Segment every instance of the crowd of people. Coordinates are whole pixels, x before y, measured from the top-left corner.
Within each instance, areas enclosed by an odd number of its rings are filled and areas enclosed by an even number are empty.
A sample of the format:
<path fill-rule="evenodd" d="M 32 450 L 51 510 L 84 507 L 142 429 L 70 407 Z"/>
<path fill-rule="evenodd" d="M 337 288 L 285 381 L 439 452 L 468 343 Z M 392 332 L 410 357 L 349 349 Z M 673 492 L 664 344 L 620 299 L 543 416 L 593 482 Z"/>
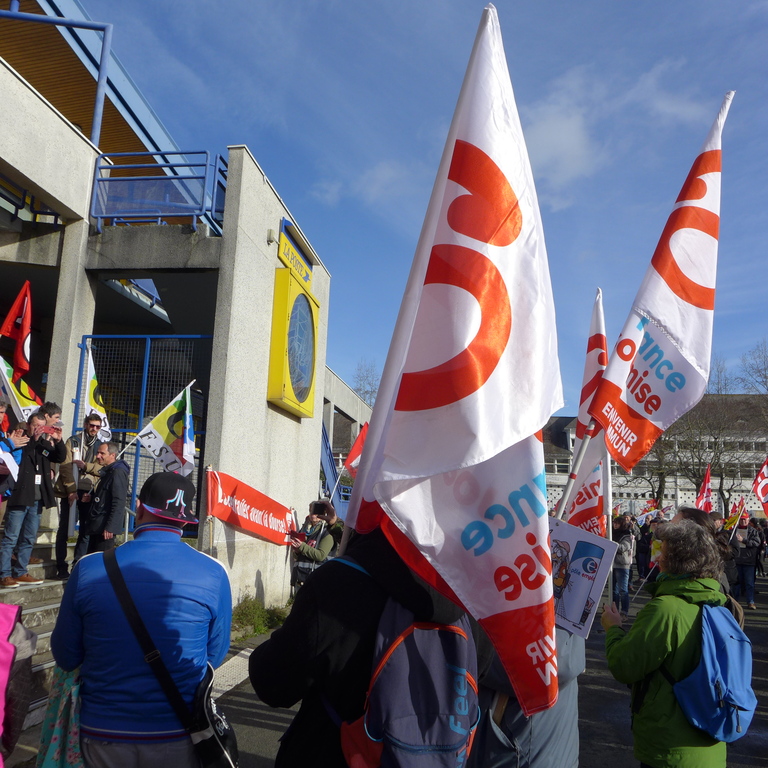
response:
<path fill-rule="evenodd" d="M 0 546 L 0 588 L 41 583 L 28 572 L 42 509 L 61 503 L 55 556 L 59 578 L 67 582 L 51 645 L 57 665 L 56 696 L 78 691 L 80 720 L 77 748 L 86 768 L 199 766 L 194 745 L 153 660 L 156 653 L 189 712 L 198 707 L 208 668 L 220 665 L 230 645 L 231 591 L 225 567 L 180 541 L 183 527 L 198 523 L 193 510 L 194 486 L 187 478 L 166 471 L 151 476 L 139 492 L 134 539 L 115 549 L 115 534 L 122 530 L 129 471 L 115 444 L 99 442 L 100 418 L 89 415 L 80 430 L 64 441 L 60 407 L 48 402 L 37 413 L 2 436 L 2 450 L 12 454 L 20 469 L 15 482 L 1 477 L 5 501 L 5 535 Z M 613 603 L 603 609 L 606 661 L 617 681 L 630 685 L 635 755 L 642 766 L 690 768 L 725 766 L 726 745 L 688 723 L 663 669 L 679 680 L 690 672 L 700 656 L 700 610 L 703 605 L 725 606 L 743 623 L 742 599 L 747 610 L 754 609 L 755 573 L 764 573 L 765 523 L 743 516 L 732 530 L 724 530 L 722 518 L 683 505 L 673 515 L 649 514 L 641 525 L 630 515 L 614 518 L 612 532 L 618 548 L 613 567 Z M 336 557 L 345 527 L 328 499 L 311 502 L 305 522 L 291 535 L 293 607 L 284 624 L 250 654 L 249 677 L 257 696 L 272 707 L 301 707 L 281 741 L 276 766 L 293 766 L 305 763 L 309 744 L 314 766 L 345 767 L 340 725 L 355 721 L 364 711 L 379 623 L 389 600 L 407 608 L 417 622 L 456 623 L 464 611 L 408 567 L 380 530 L 351 536 L 343 557 Z M 559 699 L 551 709 L 526 718 L 488 637 L 473 619 L 470 623 L 477 656 L 478 727 L 467 765 L 482 767 L 574 768 L 579 764 L 578 679 L 586 664 L 584 640 L 557 628 Z M 651 594 L 648 603 L 630 620 L 629 594 L 644 586 Z M 80 525 L 71 571 L 66 546 L 76 517 Z"/>
<path fill-rule="evenodd" d="M 32 555 L 44 509 L 54 507 L 60 511 L 55 543 L 57 579 L 66 580 L 69 576 L 67 539 L 74 534 L 75 522 L 79 523 L 78 536 L 73 555 L 72 566 L 85 554 L 114 548 L 116 534 L 123 530 L 128 491 L 130 467 L 120 456 L 119 446 L 113 442 L 102 442 L 97 438 L 103 421 L 97 413 L 86 416 L 82 428 L 64 441 L 61 406 L 54 402 L 46 402 L 25 421 L 15 423 L 10 430 L 0 433 L 0 448 L 11 457 L 18 468 L 15 478 L 7 463 L 0 464 L 0 521 L 4 521 L 4 532 L 0 548 L 0 590 L 9 590 L 24 585 L 42 584 L 44 579 L 29 573 L 29 566 L 42 563 Z M 0 419 L 7 415 L 8 403 L 0 398 Z"/>
<path fill-rule="evenodd" d="M 691 506 L 680 506 L 673 516 L 660 510 L 643 515 L 641 526 L 632 515 L 619 515 L 613 518 L 612 537 L 619 545 L 613 568 L 613 600 L 625 618 L 628 612 L 630 590 L 639 588 L 647 582 L 655 581 L 660 572 L 657 560 L 660 549 L 659 529 L 668 521 L 692 520 L 709 531 L 715 541 L 723 561 L 722 587 L 737 602 L 744 601 L 747 610 L 756 610 L 754 596 L 757 575 L 765 576 L 764 564 L 768 537 L 768 519 L 752 517 L 745 512 L 740 515 L 736 525 L 726 529 L 724 517 L 718 513 L 708 513 Z M 636 577 L 633 581 L 633 566 L 636 570 Z"/>

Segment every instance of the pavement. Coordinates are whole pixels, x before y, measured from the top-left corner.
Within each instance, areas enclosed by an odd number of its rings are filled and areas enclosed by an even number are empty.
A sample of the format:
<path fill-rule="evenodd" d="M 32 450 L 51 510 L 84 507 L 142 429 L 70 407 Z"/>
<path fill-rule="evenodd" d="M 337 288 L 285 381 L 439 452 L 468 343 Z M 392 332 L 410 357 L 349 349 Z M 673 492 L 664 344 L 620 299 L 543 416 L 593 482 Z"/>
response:
<path fill-rule="evenodd" d="M 586 643 L 587 669 L 579 679 L 580 766 L 584 768 L 637 768 L 639 762 L 633 757 L 628 688 L 616 682 L 608 670 L 604 653 L 604 633 L 596 622 Z M 236 728 L 240 753 L 240 768 L 269 768 L 273 765 L 280 738 L 292 720 L 293 711 L 269 708 L 256 697 L 247 679 L 247 659 L 251 650 L 269 637 L 264 636 L 234 641 L 228 659 L 217 672 L 218 703 Z M 757 611 L 746 611 L 745 631 L 753 645 L 753 687 L 760 703 L 747 735 L 728 747 L 728 768 L 768 768 L 768 578 L 759 577 L 756 584 Z M 33 766 L 40 729 L 36 727 L 25 732 L 19 746 L 5 764 L 8 768 Z M 648 600 L 647 595 L 637 594 L 630 607 L 630 621 Z"/>

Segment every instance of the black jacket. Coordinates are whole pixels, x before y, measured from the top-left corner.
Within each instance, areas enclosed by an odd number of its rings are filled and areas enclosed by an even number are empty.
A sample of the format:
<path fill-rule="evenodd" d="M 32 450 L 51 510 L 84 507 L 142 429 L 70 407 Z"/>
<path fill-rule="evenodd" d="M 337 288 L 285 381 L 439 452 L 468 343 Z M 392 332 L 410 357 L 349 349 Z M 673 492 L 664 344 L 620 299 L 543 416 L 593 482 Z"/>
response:
<path fill-rule="evenodd" d="M 290 614 L 281 628 L 251 654 L 249 662 L 250 680 L 258 696 L 270 706 L 288 708 L 301 701 L 300 709 L 282 740 L 275 764 L 276 768 L 310 765 L 314 768 L 347 768 L 340 746 L 339 732 L 322 702 L 324 696 L 342 720 L 352 721 L 362 715 L 366 691 L 369 683 L 378 623 L 386 601 L 390 595 L 414 613 L 417 620 L 450 623 L 459 619 L 464 611 L 412 573 L 391 547 L 379 530 L 370 534 L 354 537 L 346 553 L 367 570 L 370 576 L 341 563 L 330 561 L 317 569 L 297 594 Z M 489 641 L 475 624 L 479 673 L 490 664 L 492 653 Z"/>
<path fill-rule="evenodd" d="M 8 500 L 8 507 L 28 507 L 35 503 L 35 477 L 38 473 L 41 477 L 40 491 L 44 507 L 51 507 L 56 505 L 51 477 L 51 463 L 60 463 L 66 458 L 66 448 L 63 441 L 54 442 L 46 437 L 40 438 L 31 438 L 27 444 L 22 450 L 19 466 L 19 474 L 13 491 Z"/>
<path fill-rule="evenodd" d="M 114 534 L 119 533 L 123 530 L 124 516 L 127 497 L 130 467 L 124 460 L 117 460 L 112 464 L 101 469 L 101 478 L 92 494 L 92 500 L 87 517 L 87 534 L 92 535 L 100 535 L 106 531 Z"/>

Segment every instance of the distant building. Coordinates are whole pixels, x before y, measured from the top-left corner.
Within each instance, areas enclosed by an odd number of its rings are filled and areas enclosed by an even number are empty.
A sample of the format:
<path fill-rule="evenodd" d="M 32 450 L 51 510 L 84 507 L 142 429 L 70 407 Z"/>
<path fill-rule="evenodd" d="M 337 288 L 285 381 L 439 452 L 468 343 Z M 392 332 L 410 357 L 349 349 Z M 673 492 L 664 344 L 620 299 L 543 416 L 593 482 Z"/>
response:
<path fill-rule="evenodd" d="M 612 461 L 613 506 L 620 504 L 622 512 L 638 514 L 649 501 L 658 497 L 662 475 L 664 479 L 661 499 L 663 506 L 694 503 L 707 465 L 711 463 L 713 503 L 721 514 L 743 495 L 751 515 L 764 516 L 762 507 L 751 491 L 754 478 L 768 455 L 768 395 L 705 395 L 698 405 L 682 417 L 665 432 L 646 457 L 639 462 L 629 475 Z M 544 430 L 544 446 L 549 507 L 554 507 L 562 495 L 572 463 L 576 424 L 576 417 L 552 417 Z"/>

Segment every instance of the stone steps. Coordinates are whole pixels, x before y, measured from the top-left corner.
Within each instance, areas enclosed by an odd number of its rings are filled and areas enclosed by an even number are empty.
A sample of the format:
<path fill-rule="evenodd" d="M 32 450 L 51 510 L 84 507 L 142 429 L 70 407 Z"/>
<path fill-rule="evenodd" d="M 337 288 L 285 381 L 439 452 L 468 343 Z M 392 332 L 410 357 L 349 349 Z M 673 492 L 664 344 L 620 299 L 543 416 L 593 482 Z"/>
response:
<path fill-rule="evenodd" d="M 33 550 L 32 556 L 43 559 L 42 563 L 29 566 L 28 573 L 45 581 L 38 585 L 22 585 L 13 589 L 0 589 L 0 602 L 22 606 L 22 622 L 38 635 L 36 651 L 32 659 L 33 683 L 32 701 L 24 723 L 24 730 L 40 724 L 43 720 L 55 663 L 51 652 L 50 639 L 57 617 L 66 582 L 55 579 L 57 571 L 54 552 L 55 528 L 40 528 L 36 545 Z M 68 563 L 71 564 L 74 545 L 74 541 L 68 543 Z"/>

